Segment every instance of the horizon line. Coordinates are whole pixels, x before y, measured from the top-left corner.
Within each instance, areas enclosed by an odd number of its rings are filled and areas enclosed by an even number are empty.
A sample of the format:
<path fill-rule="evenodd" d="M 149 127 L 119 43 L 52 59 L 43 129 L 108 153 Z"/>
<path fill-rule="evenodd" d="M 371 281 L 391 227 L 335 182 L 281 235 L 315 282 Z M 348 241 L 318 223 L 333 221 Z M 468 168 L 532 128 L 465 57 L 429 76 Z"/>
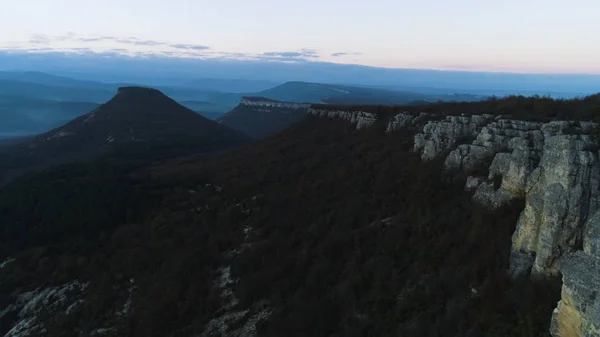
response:
<path fill-rule="evenodd" d="M 158 53 L 126 53 L 111 51 L 80 50 L 58 49 L 48 50 L 0 48 L 0 54 L 34 54 L 41 55 L 46 54 L 72 56 L 110 56 L 133 60 L 153 59 L 162 60 L 186 60 L 203 62 L 218 61 L 227 61 L 245 63 L 257 62 L 287 64 L 326 64 L 352 67 L 406 71 L 427 71 L 442 72 L 498 74 L 554 76 L 579 76 L 600 77 L 600 70 L 597 72 L 579 72 L 557 71 L 553 72 L 541 71 L 526 71 L 507 69 L 498 70 L 496 69 L 466 69 L 461 66 L 455 67 L 409 67 L 377 66 L 364 64 L 326 61 L 320 60 L 288 60 L 284 59 L 280 60 L 262 60 L 258 58 L 246 57 L 248 58 L 237 58 L 232 56 L 203 58 L 198 56 L 180 55 L 165 55 Z"/>

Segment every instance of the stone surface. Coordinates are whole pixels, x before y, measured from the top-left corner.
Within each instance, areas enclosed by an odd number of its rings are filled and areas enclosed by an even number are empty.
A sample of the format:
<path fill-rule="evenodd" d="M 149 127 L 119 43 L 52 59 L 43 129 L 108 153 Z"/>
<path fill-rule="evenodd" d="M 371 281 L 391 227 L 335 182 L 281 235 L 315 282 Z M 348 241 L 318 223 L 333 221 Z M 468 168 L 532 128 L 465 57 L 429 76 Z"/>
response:
<path fill-rule="evenodd" d="M 495 153 L 492 149 L 482 146 L 466 144 L 460 145 L 447 156 L 444 164 L 445 170 L 461 170 L 466 172 L 470 172 L 476 168 L 480 164 L 493 157 Z"/>
<path fill-rule="evenodd" d="M 391 119 L 388 125 L 386 130 L 387 132 L 396 131 L 406 127 L 411 124 L 411 123 L 416 117 L 416 116 L 406 113 L 399 113 Z"/>
<path fill-rule="evenodd" d="M 439 121 L 429 121 L 422 127 L 422 132 L 415 135 L 414 142 L 414 152 L 420 152 L 422 160 L 430 160 L 447 151 L 452 149 L 459 143 L 466 142 L 470 143 L 469 139 L 476 137 L 479 132 L 489 119 L 483 116 L 473 116 L 469 117 L 463 116 L 448 116 L 444 119 Z"/>
<path fill-rule="evenodd" d="M 472 192 L 476 190 L 483 182 L 484 184 L 484 179 L 478 177 L 472 176 L 468 176 L 467 179 L 465 186 L 465 191 Z"/>
<path fill-rule="evenodd" d="M 595 257 L 600 258 L 600 211 L 597 211 L 589 220 L 585 225 L 584 229 L 584 233 L 583 248 L 584 252 Z"/>
<path fill-rule="evenodd" d="M 377 119 L 377 114 L 361 111 L 332 110 L 310 108 L 307 113 L 317 116 L 321 118 L 337 118 L 346 120 L 350 122 L 355 125 L 357 129 L 362 129 L 371 126 Z"/>
<path fill-rule="evenodd" d="M 519 219 L 513 239 L 513 250 L 522 252 L 535 254 L 536 258 L 533 270 L 538 273 L 549 274 L 555 273 L 552 263 L 561 255 L 582 245 L 584 224 L 598 209 L 599 196 L 600 164 L 598 160 L 598 153 L 590 137 L 585 135 L 556 135 L 545 140 L 544 148 L 538 171 L 529 175 L 536 178 L 526 195 L 526 206 Z"/>
<path fill-rule="evenodd" d="M 590 337 L 600 337 L 600 298 L 598 294 L 600 282 L 600 259 L 580 251 L 566 255 L 558 265 L 563 275 L 563 284 L 561 292 L 561 299 L 553 313 L 550 332 L 555 337 L 569 337 L 573 336 Z"/>

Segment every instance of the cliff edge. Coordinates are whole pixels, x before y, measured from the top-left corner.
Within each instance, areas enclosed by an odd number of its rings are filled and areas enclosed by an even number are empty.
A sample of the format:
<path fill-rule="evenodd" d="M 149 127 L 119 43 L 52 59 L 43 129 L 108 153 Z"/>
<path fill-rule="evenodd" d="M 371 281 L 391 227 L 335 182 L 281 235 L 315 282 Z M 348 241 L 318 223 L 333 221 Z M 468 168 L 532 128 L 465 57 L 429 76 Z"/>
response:
<path fill-rule="evenodd" d="M 524 199 L 525 207 L 519 217 L 512 240 L 510 275 L 515 278 L 527 276 L 536 277 L 562 276 L 563 281 L 561 298 L 552 316 L 551 333 L 555 337 L 578 336 L 600 336 L 600 298 L 596 296 L 600 281 L 600 195 L 599 126 L 596 122 L 560 120 L 541 122 L 513 119 L 499 115 L 481 114 L 451 116 L 427 113 L 400 112 L 387 122 L 387 132 L 394 132 L 409 128 L 415 131 L 413 151 L 419 153 L 423 162 L 444 156 L 444 174 L 468 173 L 465 189 L 472 192 L 473 201 L 493 209 L 518 199 Z M 340 118 L 355 124 L 357 128 L 368 128 L 378 120 L 378 115 L 367 111 L 310 109 L 311 114 L 324 118 Z"/>

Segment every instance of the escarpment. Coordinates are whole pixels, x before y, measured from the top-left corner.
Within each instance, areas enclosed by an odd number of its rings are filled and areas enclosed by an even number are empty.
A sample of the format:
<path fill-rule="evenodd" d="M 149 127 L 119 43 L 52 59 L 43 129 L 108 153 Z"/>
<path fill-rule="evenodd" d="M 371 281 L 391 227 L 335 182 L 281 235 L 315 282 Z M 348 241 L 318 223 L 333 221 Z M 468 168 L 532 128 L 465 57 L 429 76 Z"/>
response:
<path fill-rule="evenodd" d="M 562 276 L 563 283 L 561 297 L 552 317 L 551 330 L 552 336 L 600 336 L 600 299 L 597 295 L 600 285 L 600 166 L 596 123 L 585 121 L 560 121 L 540 122 L 511 119 L 507 117 L 485 114 L 466 116 L 444 116 L 427 114 L 399 113 L 388 121 L 387 132 L 410 128 L 414 130 L 414 149 L 424 161 L 445 156 L 444 168 L 448 172 L 463 172 L 468 174 L 465 189 L 472 192 L 473 201 L 493 209 L 519 198 L 526 201 L 513 233 L 509 274 L 515 278 L 522 276 L 543 277 Z M 373 125 L 378 116 L 367 112 L 327 111 L 313 111 L 313 115 L 346 119 L 362 128 Z"/>

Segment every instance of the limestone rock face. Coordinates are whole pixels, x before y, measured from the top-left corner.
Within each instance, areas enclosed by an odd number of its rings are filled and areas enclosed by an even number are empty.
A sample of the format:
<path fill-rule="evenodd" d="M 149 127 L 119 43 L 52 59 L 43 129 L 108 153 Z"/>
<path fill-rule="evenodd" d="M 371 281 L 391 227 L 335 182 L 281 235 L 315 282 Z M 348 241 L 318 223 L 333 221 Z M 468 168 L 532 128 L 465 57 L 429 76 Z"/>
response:
<path fill-rule="evenodd" d="M 586 135 L 559 135 L 546 138 L 539 173 L 531 183 L 531 188 L 527 193 L 525 209 L 521 215 L 513 239 L 513 252 L 536 254 L 533 271 L 537 273 L 554 273 L 553 262 L 564 253 L 582 245 L 584 223 L 597 211 L 599 201 L 600 165 L 597 151 L 591 137 Z"/>
<path fill-rule="evenodd" d="M 600 258 L 600 211 L 597 211 L 590 219 L 586 224 L 584 228 L 583 248 L 584 252 L 597 258 Z"/>
<path fill-rule="evenodd" d="M 337 118 L 346 120 L 350 122 L 355 125 L 357 129 L 362 129 L 371 126 L 377 119 L 377 114 L 361 111 L 330 110 L 310 108 L 307 113 L 317 116 L 321 118 Z"/>
<path fill-rule="evenodd" d="M 550 331 L 553 337 L 569 337 L 573 336 L 590 337 L 600 337 L 600 297 L 598 297 L 598 288 L 600 284 L 600 259 L 594 256 L 589 255 L 581 251 L 567 255 L 560 264 L 560 268 L 563 274 L 563 284 L 561 292 L 561 299 L 553 313 Z"/>
<path fill-rule="evenodd" d="M 399 113 L 391 119 L 388 125 L 386 130 L 387 132 L 399 130 L 411 124 L 411 122 L 417 117 L 407 113 Z"/>
<path fill-rule="evenodd" d="M 444 152 L 451 149 L 461 141 L 477 136 L 482 127 L 488 122 L 490 116 L 448 116 L 440 121 L 430 121 L 425 124 L 421 133 L 416 134 L 414 140 L 414 152 L 420 152 L 422 160 L 430 160 Z"/>
<path fill-rule="evenodd" d="M 457 149 L 452 151 L 446 158 L 444 165 L 447 170 L 453 169 L 454 170 L 461 170 L 469 172 L 476 168 L 476 166 L 489 158 L 493 158 L 495 153 L 492 149 L 483 146 L 466 144 L 462 144 L 457 147 Z"/>

